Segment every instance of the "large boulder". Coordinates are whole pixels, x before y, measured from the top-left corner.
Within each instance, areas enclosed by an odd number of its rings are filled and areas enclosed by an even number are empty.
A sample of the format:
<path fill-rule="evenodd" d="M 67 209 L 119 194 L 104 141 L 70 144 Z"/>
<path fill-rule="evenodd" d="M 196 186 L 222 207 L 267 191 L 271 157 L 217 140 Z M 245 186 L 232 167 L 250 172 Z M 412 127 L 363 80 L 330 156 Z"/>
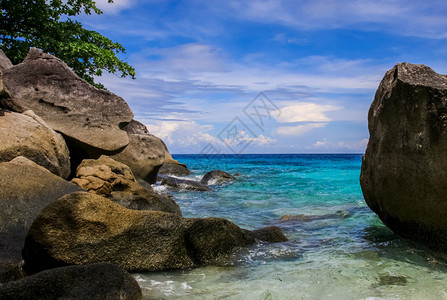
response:
<path fill-rule="evenodd" d="M 228 173 L 224 171 L 218 170 L 212 170 L 214 171 L 207 172 L 203 177 L 200 182 L 203 184 L 210 185 L 220 184 L 228 182 L 236 179 L 235 177 Z"/>
<path fill-rule="evenodd" d="M 209 262 L 213 259 L 229 253 L 235 248 L 251 244 L 264 235 L 242 229 L 228 221 L 221 219 L 187 219 L 174 214 L 154 211 L 140 211 L 127 209 L 95 194 L 83 192 L 68 194 L 46 207 L 36 219 L 30 229 L 23 250 L 26 270 L 30 272 L 67 265 L 78 265 L 104 261 L 109 261 L 129 271 L 156 271 L 168 269 L 183 269 Z"/>
<path fill-rule="evenodd" d="M 22 157 L 18 157 L 10 162 L 4 162 L 0 163 L 0 267 L 0 278 L 2 282 L 13 278 L 21 272 L 16 266 L 22 259 L 21 253 L 28 230 L 36 217 L 42 209 L 52 202 L 65 195 L 82 189 L 75 185 L 66 181 L 26 158 Z"/>
<path fill-rule="evenodd" d="M 1 49 L 0 50 L 0 71 L 3 72 L 8 69 L 12 67 L 13 67 L 13 65 L 9 59 Z"/>
<path fill-rule="evenodd" d="M 165 157 L 164 162 L 160 169 L 158 170 L 158 174 L 171 175 L 182 176 L 186 176 L 190 174 L 190 172 L 187 168 L 185 164 L 182 164 L 177 161 L 173 159 L 165 143 L 160 139 L 160 141 L 164 148 Z M 152 136 L 145 125 L 138 121 L 133 120 L 123 128 L 128 134 L 135 134 Z"/>
<path fill-rule="evenodd" d="M 0 286 L 0 300 L 21 299 L 97 299 L 136 300 L 142 298 L 142 292 L 136 280 L 127 272 L 110 263 L 98 263 L 84 266 L 71 266 L 53 269 L 44 271 L 17 281 L 11 282 Z"/>
<path fill-rule="evenodd" d="M 83 160 L 81 164 L 77 167 L 76 177 L 71 180 L 82 188 L 90 192 L 101 195 L 129 209 L 164 211 L 182 215 L 179 207 L 174 201 L 172 196 L 167 194 L 160 194 L 154 191 L 151 185 L 142 185 L 137 181 L 129 167 L 106 156 L 101 156 L 98 160 L 90 159 Z"/>
<path fill-rule="evenodd" d="M 145 180 L 150 183 L 155 183 L 157 174 L 164 161 L 165 155 L 165 151 L 161 140 L 156 136 L 149 134 L 129 134 L 129 145 L 121 152 L 115 155 L 111 156 L 114 159 L 129 166 L 136 177 Z"/>
<path fill-rule="evenodd" d="M 3 71 L 3 81 L 10 94 L 8 98 L 0 98 L 0 106 L 14 111 L 21 112 L 28 110 L 32 110 L 46 122 L 50 127 L 59 132 L 66 138 L 71 150 L 75 154 L 82 151 L 86 157 L 97 157 L 101 154 L 107 154 L 119 152 L 128 144 L 128 138 L 126 132 L 120 129 L 132 120 L 133 114 L 129 107 L 123 99 L 110 92 L 96 88 L 80 78 L 61 60 L 51 55 L 45 53 L 33 47 L 23 62 Z"/>
<path fill-rule="evenodd" d="M 45 122 L 31 111 L 27 111 L 21 114 L 0 109 L 0 128 L 3 128 L 0 132 L 0 162 L 8 162 L 18 156 L 23 156 L 46 168 L 53 173 L 63 178 L 67 178 L 70 173 L 70 158 L 68 148 L 62 136 L 49 127 Z"/>
<path fill-rule="evenodd" d="M 446 158 L 447 144 L 447 76 L 438 74 L 427 66 L 402 63 L 397 65 L 387 72 L 380 84 L 368 114 L 370 139 L 363 160 L 360 181 L 364 197 L 368 205 L 388 227 L 404 237 L 414 239 L 433 247 L 447 251 L 447 162 Z"/>
<path fill-rule="evenodd" d="M 132 121 L 123 128 L 128 134 L 140 134 L 144 135 L 146 134 L 150 134 L 150 133 L 146 126 L 140 122 L 135 120 L 130 120 Z"/>

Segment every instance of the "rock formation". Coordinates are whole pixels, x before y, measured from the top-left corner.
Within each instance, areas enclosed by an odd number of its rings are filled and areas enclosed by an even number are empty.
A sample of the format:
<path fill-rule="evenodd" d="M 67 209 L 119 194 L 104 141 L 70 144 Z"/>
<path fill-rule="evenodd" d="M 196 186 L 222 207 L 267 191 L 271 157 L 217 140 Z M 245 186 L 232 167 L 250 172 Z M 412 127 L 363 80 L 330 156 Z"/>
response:
<path fill-rule="evenodd" d="M 139 134 L 143 135 L 150 134 L 150 133 L 146 126 L 140 122 L 135 120 L 130 120 L 132 121 L 123 128 L 128 134 Z"/>
<path fill-rule="evenodd" d="M 218 170 L 212 170 L 214 171 L 207 172 L 203 177 L 200 182 L 203 184 L 210 185 L 219 184 L 234 180 L 236 179 L 235 177 L 226 172 Z"/>
<path fill-rule="evenodd" d="M 363 158 L 360 181 L 364 197 L 368 205 L 388 227 L 404 237 L 414 239 L 436 248 L 447 251 L 447 162 L 445 158 L 447 149 L 447 76 L 438 74 L 427 66 L 402 63 L 397 65 L 387 72 L 380 84 L 368 114 L 368 118 L 370 138 L 366 152 Z"/>
<path fill-rule="evenodd" d="M 143 186 L 137 181 L 129 167 L 106 156 L 101 156 L 98 160 L 90 159 L 83 160 L 77 169 L 76 177 L 71 180 L 85 190 L 104 196 L 116 203 L 130 209 L 164 211 L 182 215 L 179 207 L 172 198 L 172 196 L 167 194 L 157 194 L 150 185 Z"/>
<path fill-rule="evenodd" d="M 21 114 L 0 109 L 0 162 L 8 162 L 18 156 L 23 156 L 31 160 L 55 174 L 66 179 L 70 173 L 70 162 L 69 151 L 62 136 L 53 130 L 40 118 L 31 111 L 27 111 Z"/>
<path fill-rule="evenodd" d="M 150 183 L 155 183 L 158 172 L 164 161 L 165 155 L 165 151 L 161 140 L 157 137 L 150 134 L 129 134 L 129 145 L 121 152 L 115 155 L 111 156 L 114 159 L 129 166 L 136 177 L 145 180 Z"/>
<path fill-rule="evenodd" d="M 21 299 L 99 299 L 122 300 L 136 300 L 142 298 L 142 292 L 136 280 L 127 272 L 110 263 L 98 263 L 84 266 L 71 266 L 47 270 L 17 281 L 11 282 L 0 286 L 0 300 Z"/>
<path fill-rule="evenodd" d="M 78 265 L 104 261 L 112 262 L 129 271 L 153 271 L 169 269 L 182 269 L 206 263 L 230 252 L 236 247 L 246 246 L 255 242 L 256 238 L 263 238 L 272 236 L 244 230 L 227 220 L 215 218 L 203 219 L 186 219 L 174 214 L 154 211 L 140 211 L 127 209 L 95 194 L 83 192 L 68 194 L 46 207 L 35 220 L 29 231 L 23 251 L 26 270 L 32 272 L 72 264 Z M 281 232 L 283 242 L 287 240 Z"/>
<path fill-rule="evenodd" d="M 13 67 L 13 65 L 9 59 L 1 49 L 0 50 L 0 71 L 3 72 L 8 69 L 12 67 Z"/>
<path fill-rule="evenodd" d="M 8 275 L 1 274 L 13 270 L 13 273 L 18 274 L 14 269 L 14 265 L 22 261 L 21 252 L 29 228 L 36 217 L 44 207 L 62 196 L 82 189 L 75 185 L 64 180 L 58 176 L 51 173 L 46 169 L 23 157 L 19 157 L 9 162 L 4 162 L 0 163 L 0 266 L 0 277 L 5 281 L 11 279 L 5 277 L 14 277 L 14 274 Z"/>
<path fill-rule="evenodd" d="M 24 61 L 3 71 L 3 82 L 9 92 L 10 97 L 0 98 L 0 106 L 17 112 L 32 110 L 52 128 L 63 135 L 67 140 L 70 147 L 85 152 L 86 157 L 97 157 L 104 153 L 114 153 L 123 149 L 128 143 L 127 133 L 120 129 L 132 120 L 133 114 L 127 104 L 122 98 L 104 90 L 97 89 L 78 77 L 65 63 L 53 56 L 42 52 L 33 47 Z"/>

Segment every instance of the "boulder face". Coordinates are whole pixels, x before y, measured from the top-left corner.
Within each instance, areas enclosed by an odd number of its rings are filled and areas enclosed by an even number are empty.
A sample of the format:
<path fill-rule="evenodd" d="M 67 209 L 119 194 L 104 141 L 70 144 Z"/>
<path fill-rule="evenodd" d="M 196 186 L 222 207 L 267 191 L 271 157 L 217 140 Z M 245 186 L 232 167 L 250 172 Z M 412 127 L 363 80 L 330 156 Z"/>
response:
<path fill-rule="evenodd" d="M 142 134 L 142 135 L 146 134 L 150 134 L 150 133 L 146 126 L 140 122 L 135 120 L 130 120 L 132 121 L 123 128 L 128 134 Z"/>
<path fill-rule="evenodd" d="M 154 191 L 151 185 L 142 185 L 137 181 L 129 167 L 106 156 L 101 156 L 98 160 L 89 159 L 83 160 L 81 164 L 77 167 L 76 177 L 72 179 L 72 182 L 78 185 L 82 188 L 90 192 L 106 197 L 116 203 L 130 209 L 164 211 L 182 215 L 179 207 L 169 194 L 159 194 Z"/>
<path fill-rule="evenodd" d="M 113 159 L 129 166 L 136 177 L 145 180 L 150 183 L 155 183 L 157 174 L 164 161 L 165 155 L 165 151 L 161 140 L 157 137 L 150 134 L 129 134 L 129 145 L 121 152 L 115 155 L 111 156 Z"/>
<path fill-rule="evenodd" d="M 0 71 L 2 72 L 12 67 L 13 67 L 13 65 L 9 59 L 1 49 L 0 50 Z"/>
<path fill-rule="evenodd" d="M 31 160 L 55 174 L 63 178 L 67 178 L 70 173 L 70 160 L 69 151 L 62 136 L 53 130 L 41 119 L 31 111 L 27 111 L 21 114 L 0 109 L 0 128 L 3 128 L 0 132 L 0 162 L 8 162 L 18 156 L 23 156 Z"/>
<path fill-rule="evenodd" d="M 44 207 L 64 195 L 77 191 L 82 191 L 79 187 L 66 181 L 26 158 L 22 157 L 18 157 L 10 162 L 4 162 L 0 163 L 0 208 L 0 253 L 0 278 L 15 277 L 1 274 L 6 269 L 1 266 L 10 265 L 13 273 L 17 273 L 12 266 L 22 260 L 21 251 L 29 228 L 36 217 Z"/>
<path fill-rule="evenodd" d="M 99 157 L 100 154 L 115 153 L 123 149 L 128 143 L 127 133 L 120 129 L 132 120 L 133 114 L 123 99 L 108 91 L 97 89 L 78 77 L 65 63 L 52 55 L 46 54 L 33 47 L 23 62 L 3 71 L 3 82 L 9 92 L 10 97 L 0 99 L 0 106 L 17 112 L 22 112 L 26 110 L 32 110 L 39 116 L 52 128 L 63 135 L 71 147 L 84 151 L 88 157 L 94 156 Z"/>
<path fill-rule="evenodd" d="M 67 195 L 47 206 L 35 220 L 28 233 L 23 251 L 26 270 L 31 273 L 45 269 L 70 265 L 79 265 L 97 262 L 109 261 L 129 271 L 157 271 L 171 269 L 182 269 L 206 263 L 231 252 L 234 248 L 252 244 L 259 238 L 271 236 L 242 229 L 229 221 L 217 218 L 201 219 L 186 219 L 174 214 L 154 211 L 139 211 L 127 209 L 95 194 L 82 192 Z"/>
<path fill-rule="evenodd" d="M 110 263 L 98 263 L 84 266 L 71 266 L 47 270 L 20 280 L 8 283 L 0 286 L 0 300 L 19 299 L 102 299 L 133 300 L 142 299 L 142 294 L 141 289 L 135 279 L 127 272 Z"/>
<path fill-rule="evenodd" d="M 364 197 L 368 205 L 388 227 L 404 237 L 414 239 L 432 247 L 447 251 L 447 220 L 445 216 L 447 211 L 447 160 L 445 159 L 447 151 L 447 76 L 438 74 L 427 66 L 402 63 L 388 71 L 380 84 L 368 114 L 370 139 L 363 160 L 360 181 Z"/>
<path fill-rule="evenodd" d="M 212 170 L 214 171 L 207 172 L 203 177 L 200 182 L 203 184 L 210 185 L 219 184 L 234 180 L 236 179 L 235 177 L 226 172 L 219 170 Z"/>
<path fill-rule="evenodd" d="M 187 167 L 183 164 L 176 162 L 177 163 L 167 162 L 165 161 L 157 174 L 168 175 L 183 176 L 187 176 L 191 174 L 191 173 Z"/>

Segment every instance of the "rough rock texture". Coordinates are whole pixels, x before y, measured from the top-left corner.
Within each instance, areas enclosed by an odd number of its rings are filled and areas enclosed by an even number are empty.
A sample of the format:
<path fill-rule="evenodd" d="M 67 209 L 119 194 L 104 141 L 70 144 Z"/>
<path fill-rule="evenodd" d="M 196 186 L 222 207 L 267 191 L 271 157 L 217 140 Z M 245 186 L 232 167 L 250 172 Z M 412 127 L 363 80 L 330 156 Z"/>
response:
<path fill-rule="evenodd" d="M 79 151 L 85 151 L 87 156 L 98 156 L 103 153 L 114 153 L 124 148 L 128 143 L 128 138 L 126 132 L 120 129 L 132 120 L 133 114 L 124 100 L 114 94 L 104 90 L 97 89 L 78 77 L 65 63 L 53 56 L 42 52 L 33 47 L 23 62 L 8 69 L 3 72 L 3 81 L 11 96 L 12 97 L 0 99 L 0 106 L 19 112 L 27 110 L 32 110 L 46 122 L 53 129 L 63 134 L 69 144 L 70 149 L 75 147 Z"/>
<path fill-rule="evenodd" d="M 12 279 L 21 272 L 16 266 L 22 259 L 21 252 L 27 232 L 35 218 L 44 207 L 66 194 L 82 190 L 77 186 L 68 182 L 53 174 L 44 168 L 23 157 L 19 157 L 9 162 L 0 163 L 0 271 L 0 279 L 7 280 Z"/>
<path fill-rule="evenodd" d="M 245 230 L 226 220 L 214 218 L 206 219 L 186 219 L 174 214 L 154 211 L 139 211 L 127 209 L 95 194 L 82 192 L 67 195 L 46 207 L 36 219 L 30 229 L 23 250 L 26 270 L 32 272 L 72 264 L 77 265 L 105 261 L 109 261 L 129 271 L 153 271 L 169 269 L 182 269 L 209 262 L 214 258 L 227 254 L 237 247 L 254 243 L 259 234 Z"/>
<path fill-rule="evenodd" d="M 158 177 L 161 178 L 161 185 L 166 185 L 173 188 L 177 189 L 181 189 L 197 191 L 211 191 L 211 189 L 207 186 L 199 182 L 191 180 L 189 180 L 181 179 L 162 175 Z"/>
<path fill-rule="evenodd" d="M 177 162 L 178 163 L 167 162 L 165 161 L 157 174 L 168 175 L 183 176 L 187 176 L 191 174 L 191 173 L 185 165 Z"/>
<path fill-rule="evenodd" d="M 140 134 L 144 135 L 146 134 L 150 134 L 150 133 L 145 125 L 140 122 L 135 120 L 130 120 L 132 121 L 123 128 L 128 134 Z"/>
<path fill-rule="evenodd" d="M 0 109 L 0 162 L 8 162 L 18 156 L 23 156 L 31 160 L 55 174 L 63 178 L 67 178 L 70 173 L 70 158 L 68 148 L 62 136 L 53 130 L 41 119 L 31 111 L 27 111 L 21 114 Z"/>
<path fill-rule="evenodd" d="M 200 182 L 203 184 L 210 185 L 219 184 L 234 180 L 236 179 L 235 177 L 226 172 L 218 170 L 212 170 L 214 171 L 207 172 L 203 177 Z"/>
<path fill-rule="evenodd" d="M 380 84 L 370 109 L 368 117 L 370 138 L 366 152 L 363 158 L 360 181 L 364 197 L 369 207 L 376 212 L 383 222 L 395 232 L 405 237 L 414 239 L 433 247 L 447 251 L 447 163 L 446 159 L 447 147 L 447 76 L 438 74 L 427 66 L 402 63 L 388 71 Z"/>
<path fill-rule="evenodd" d="M 0 50 L 0 71 L 3 72 L 8 69 L 12 67 L 13 67 L 13 65 L 9 59 L 1 49 Z"/>
<path fill-rule="evenodd" d="M 179 207 L 170 195 L 156 193 L 150 185 L 142 185 L 137 181 L 129 167 L 106 156 L 102 156 L 96 160 L 91 159 L 83 160 L 81 164 L 77 167 L 76 177 L 71 181 L 86 190 L 106 197 L 118 204 L 130 209 L 164 211 L 182 215 Z"/>
<path fill-rule="evenodd" d="M 105 299 L 128 300 L 136 300 L 142 298 L 142 292 L 136 280 L 127 272 L 110 263 L 97 263 L 84 266 L 71 266 L 53 269 L 44 271 L 17 281 L 11 282 L 0 286 L 0 300 L 21 299 L 96 299 L 101 300 Z"/>
<path fill-rule="evenodd" d="M 136 177 L 145 180 L 150 183 L 155 183 L 158 171 L 163 163 L 164 162 L 165 152 L 162 142 L 159 138 L 150 134 L 140 135 L 142 134 L 129 134 L 129 145 L 121 152 L 110 157 L 129 166 Z"/>

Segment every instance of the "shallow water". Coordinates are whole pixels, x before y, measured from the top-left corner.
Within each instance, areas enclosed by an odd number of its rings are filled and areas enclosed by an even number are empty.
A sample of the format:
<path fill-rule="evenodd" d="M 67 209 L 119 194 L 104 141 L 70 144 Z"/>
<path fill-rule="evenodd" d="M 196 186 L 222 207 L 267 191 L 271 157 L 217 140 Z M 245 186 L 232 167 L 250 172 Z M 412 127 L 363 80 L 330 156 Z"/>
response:
<path fill-rule="evenodd" d="M 359 184 L 361 155 L 253 155 L 204 157 L 197 155 L 176 155 L 175 158 L 188 165 L 192 172 L 189 177 L 199 180 L 205 172 L 216 168 L 241 175 L 234 182 L 221 186 L 215 186 L 211 192 L 180 191 L 173 193 L 185 217 L 207 217 L 211 216 L 227 218 L 243 228 L 252 229 L 270 225 L 280 226 L 288 238 L 289 242 L 273 244 L 261 243 L 237 251 L 229 257 L 210 266 L 178 271 L 134 274 L 147 298 L 156 299 L 404 299 L 447 299 L 447 264 L 443 263 L 436 254 L 416 244 L 400 238 L 386 228 L 364 202 Z M 288 219 L 280 220 L 283 215 L 291 215 Z"/>

